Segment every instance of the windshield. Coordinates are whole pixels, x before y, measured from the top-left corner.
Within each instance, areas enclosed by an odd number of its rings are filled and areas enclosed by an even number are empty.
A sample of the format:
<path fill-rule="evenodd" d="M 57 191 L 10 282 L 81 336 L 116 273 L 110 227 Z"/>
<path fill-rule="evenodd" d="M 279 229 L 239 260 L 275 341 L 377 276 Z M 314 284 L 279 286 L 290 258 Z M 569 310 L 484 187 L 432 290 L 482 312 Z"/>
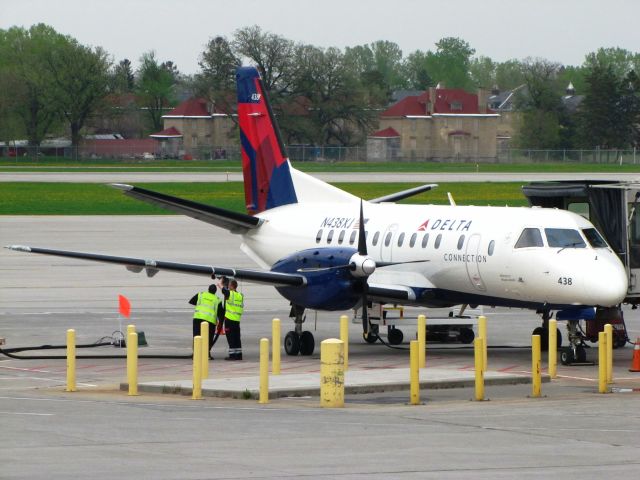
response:
<path fill-rule="evenodd" d="M 587 229 L 583 229 L 582 231 L 590 245 L 594 248 L 609 248 L 606 242 L 595 228 L 589 228 Z"/>
<path fill-rule="evenodd" d="M 539 229 L 535 228 L 525 228 L 521 234 L 518 240 L 515 245 L 515 248 L 542 247 L 543 247 L 543 242 L 541 234 Z"/>
<path fill-rule="evenodd" d="M 549 247 L 566 248 L 585 248 L 586 244 L 577 230 L 550 228 L 546 228 L 545 233 Z"/>

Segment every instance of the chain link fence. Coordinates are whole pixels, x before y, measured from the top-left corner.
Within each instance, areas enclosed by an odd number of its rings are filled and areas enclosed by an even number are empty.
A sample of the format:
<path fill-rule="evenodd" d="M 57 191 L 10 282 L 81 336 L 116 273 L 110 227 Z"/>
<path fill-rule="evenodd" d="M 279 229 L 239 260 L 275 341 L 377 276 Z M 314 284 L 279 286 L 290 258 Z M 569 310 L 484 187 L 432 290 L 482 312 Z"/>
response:
<path fill-rule="evenodd" d="M 173 154 L 167 154 L 160 144 L 146 142 L 131 146 L 116 143 L 112 145 L 102 146 L 97 145 L 74 147 L 69 146 L 57 147 L 0 146 L 0 164 L 19 164 L 33 162 L 63 162 L 76 161 L 80 163 L 90 163 L 94 161 L 138 162 L 142 163 L 161 159 L 214 161 L 219 160 L 240 160 L 240 147 L 236 145 L 220 146 L 203 146 L 189 149 L 181 148 Z M 501 148 L 494 157 L 479 157 L 471 152 L 461 152 L 452 154 L 450 150 L 440 152 L 436 151 L 421 152 L 413 150 L 406 154 L 398 149 L 387 153 L 387 158 L 376 158 L 375 162 L 391 161 L 396 162 L 479 163 L 527 164 L 542 163 L 569 163 L 634 165 L 640 163 L 640 153 L 633 149 L 592 149 L 554 150 Z M 287 151 L 290 159 L 295 162 L 363 162 L 372 161 L 367 155 L 367 148 L 363 146 L 344 147 L 333 146 L 289 145 Z"/>

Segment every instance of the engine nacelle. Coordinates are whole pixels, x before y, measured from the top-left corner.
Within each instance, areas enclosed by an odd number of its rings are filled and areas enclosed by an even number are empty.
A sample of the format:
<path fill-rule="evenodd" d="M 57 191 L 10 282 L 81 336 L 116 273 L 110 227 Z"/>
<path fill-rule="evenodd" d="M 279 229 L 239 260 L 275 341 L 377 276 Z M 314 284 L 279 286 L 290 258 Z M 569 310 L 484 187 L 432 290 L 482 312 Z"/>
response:
<path fill-rule="evenodd" d="M 358 254 L 357 250 L 352 248 L 334 248 L 333 247 L 302 250 L 280 260 L 272 266 L 271 271 L 286 273 L 297 273 L 305 276 L 307 280 L 307 285 L 302 287 L 276 287 L 279 293 L 292 303 L 306 308 L 328 310 L 343 310 L 353 308 L 361 298 L 361 285 L 363 280 L 355 277 L 351 267 L 351 259 Z"/>
<path fill-rule="evenodd" d="M 350 258 L 350 268 L 352 275 L 361 278 L 365 278 L 373 274 L 376 268 L 376 263 L 373 258 L 367 255 L 362 255 L 357 252 Z"/>

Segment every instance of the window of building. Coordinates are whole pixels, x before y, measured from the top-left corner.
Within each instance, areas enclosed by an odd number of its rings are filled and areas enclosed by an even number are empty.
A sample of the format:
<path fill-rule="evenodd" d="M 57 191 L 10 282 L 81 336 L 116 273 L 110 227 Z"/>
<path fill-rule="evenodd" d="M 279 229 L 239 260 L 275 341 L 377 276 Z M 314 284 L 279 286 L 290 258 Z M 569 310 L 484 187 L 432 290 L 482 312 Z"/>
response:
<path fill-rule="evenodd" d="M 462 107 L 462 103 L 459 101 L 452 101 L 450 105 L 452 111 L 461 111 L 463 106 Z"/>

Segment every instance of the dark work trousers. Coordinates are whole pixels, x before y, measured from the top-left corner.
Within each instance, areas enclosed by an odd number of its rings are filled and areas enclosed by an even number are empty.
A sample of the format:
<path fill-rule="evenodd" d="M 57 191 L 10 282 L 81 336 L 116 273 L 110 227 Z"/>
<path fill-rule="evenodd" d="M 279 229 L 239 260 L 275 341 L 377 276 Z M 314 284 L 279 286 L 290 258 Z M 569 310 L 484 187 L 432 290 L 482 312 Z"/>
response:
<path fill-rule="evenodd" d="M 225 327 L 229 350 L 229 356 L 241 358 L 242 356 L 241 336 L 240 323 L 239 321 L 233 321 L 225 318 Z"/>
<path fill-rule="evenodd" d="M 203 345 L 204 351 L 211 352 L 210 351 L 213 345 L 213 339 L 215 335 L 216 325 L 209 322 L 209 328 L 208 345 Z M 203 320 L 199 319 L 193 319 L 193 337 L 199 336 L 201 329 L 201 325 L 200 325 Z M 193 343 L 192 346 L 193 349 Z M 209 354 L 211 356 L 210 352 Z"/>

